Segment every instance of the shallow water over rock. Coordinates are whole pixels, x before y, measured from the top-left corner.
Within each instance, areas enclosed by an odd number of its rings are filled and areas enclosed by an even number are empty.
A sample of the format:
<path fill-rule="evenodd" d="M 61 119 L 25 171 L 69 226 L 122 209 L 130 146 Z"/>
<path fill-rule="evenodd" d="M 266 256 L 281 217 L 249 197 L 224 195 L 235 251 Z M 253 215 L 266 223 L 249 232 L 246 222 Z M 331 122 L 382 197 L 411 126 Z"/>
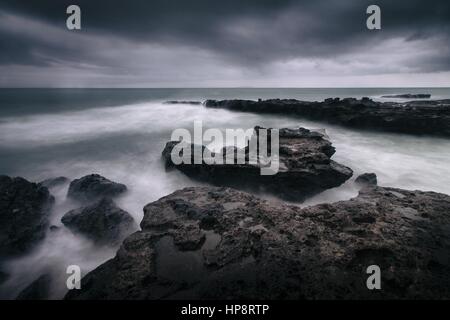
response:
<path fill-rule="evenodd" d="M 164 236 L 155 244 L 156 254 L 156 272 L 159 277 L 174 281 L 188 281 L 190 284 L 201 280 L 207 270 L 204 261 L 203 254 L 205 250 L 212 250 L 218 245 L 221 240 L 221 236 L 213 231 L 206 231 L 204 243 L 200 249 L 191 251 L 182 251 L 177 248 L 171 236 Z"/>

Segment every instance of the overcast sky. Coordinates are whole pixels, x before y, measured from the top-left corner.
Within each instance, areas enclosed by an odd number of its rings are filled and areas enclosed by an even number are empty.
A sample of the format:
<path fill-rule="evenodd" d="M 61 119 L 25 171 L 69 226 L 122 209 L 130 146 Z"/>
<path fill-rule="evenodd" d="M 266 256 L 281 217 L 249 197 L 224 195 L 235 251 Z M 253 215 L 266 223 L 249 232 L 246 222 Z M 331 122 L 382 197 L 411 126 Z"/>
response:
<path fill-rule="evenodd" d="M 0 87 L 333 87 L 450 86 L 450 0 L 407 0 L 403 1 L 329 0 L 302 1 L 276 0 L 131 0 L 125 1 L 101 0 L 0 0 Z M 366 28 L 366 8 L 371 4 L 380 5 L 382 12 L 382 30 L 372 32 Z M 82 30 L 71 31 L 66 28 L 66 8 L 71 4 L 80 5 L 82 17 Z"/>

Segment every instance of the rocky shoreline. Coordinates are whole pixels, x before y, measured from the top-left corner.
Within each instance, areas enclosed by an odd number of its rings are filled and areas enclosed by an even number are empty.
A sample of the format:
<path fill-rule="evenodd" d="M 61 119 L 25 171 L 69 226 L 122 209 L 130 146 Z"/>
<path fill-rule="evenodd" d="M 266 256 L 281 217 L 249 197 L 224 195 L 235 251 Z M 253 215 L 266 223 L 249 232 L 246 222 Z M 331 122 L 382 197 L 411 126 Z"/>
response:
<path fill-rule="evenodd" d="M 376 173 L 366 173 L 357 177 L 354 183 L 360 187 L 359 195 L 353 199 L 302 208 L 285 202 L 261 199 L 254 194 L 264 190 L 284 199 L 300 202 L 313 195 L 342 184 L 352 176 L 352 170 L 330 159 L 336 150 L 323 134 L 302 128 L 280 128 L 280 170 L 275 176 L 260 176 L 260 166 L 248 163 L 248 149 L 244 148 L 246 162 L 242 164 L 173 164 L 170 155 L 176 141 L 168 142 L 162 153 L 162 160 L 168 168 L 177 169 L 193 179 L 203 181 L 214 186 L 185 188 L 146 205 L 140 230 L 130 214 L 117 206 L 114 199 L 126 193 L 127 186 L 96 174 L 91 174 L 71 181 L 63 176 L 34 183 L 21 178 L 0 176 L 0 285 L 10 276 L 1 269 L 3 260 L 30 252 L 52 228 L 67 228 L 76 236 L 84 237 L 99 246 L 120 247 L 115 256 L 83 277 L 80 290 L 69 291 L 64 299 L 450 299 L 450 196 L 433 192 L 414 191 L 377 186 Z M 62 215 L 61 227 L 49 226 L 49 217 L 55 200 L 48 189 L 70 181 L 66 197 L 80 206 Z M 20 293 L 16 299 L 46 299 L 53 280 L 51 274 L 43 273 Z M 382 290 L 367 290 L 367 268 L 370 264 L 379 266 L 382 273 Z M 236 156 L 237 148 L 224 148 L 218 157 Z M 261 127 L 255 127 L 256 136 Z"/>
<path fill-rule="evenodd" d="M 338 98 L 330 98 L 320 102 L 309 102 L 292 99 L 246 100 L 206 100 L 203 105 L 208 108 L 221 108 L 236 111 L 257 113 L 291 115 L 308 119 L 326 122 L 352 128 L 420 135 L 429 135 L 450 137 L 450 100 L 439 100 L 413 101 L 401 103 L 391 102 L 376 102 L 368 98 L 357 99 L 353 98 L 342 99 Z"/>

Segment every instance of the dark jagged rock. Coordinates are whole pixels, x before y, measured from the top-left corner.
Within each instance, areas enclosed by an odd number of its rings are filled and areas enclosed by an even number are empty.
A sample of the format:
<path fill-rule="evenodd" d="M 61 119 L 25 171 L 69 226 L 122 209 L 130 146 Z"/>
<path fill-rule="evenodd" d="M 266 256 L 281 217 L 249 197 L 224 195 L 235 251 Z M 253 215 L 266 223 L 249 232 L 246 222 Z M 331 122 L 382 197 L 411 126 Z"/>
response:
<path fill-rule="evenodd" d="M 49 222 L 49 213 L 54 201 L 47 188 L 31 182 L 19 177 L 13 178 L 6 176 L 0 176 L 0 256 L 6 256 L 22 254 L 28 250 L 40 240 L 44 238 Z"/>
<path fill-rule="evenodd" d="M 73 180 L 70 184 L 68 192 L 68 197 L 78 200 L 83 201 L 91 201 L 106 197 L 114 197 L 119 195 L 125 192 L 127 188 L 124 184 L 118 183 L 111 181 L 100 175 L 96 174 L 92 174 L 83 177 L 79 179 Z"/>
<path fill-rule="evenodd" d="M 330 159 L 335 150 L 330 141 L 324 139 L 323 135 L 317 132 L 313 132 L 303 128 L 293 129 L 279 129 L 279 171 L 274 175 L 261 175 L 261 165 L 248 163 L 248 147 L 244 151 L 246 155 L 246 164 L 208 164 L 204 162 L 200 164 L 194 164 L 194 144 L 190 145 L 192 152 L 191 164 L 174 164 L 171 157 L 171 152 L 178 142 L 172 141 L 167 143 L 162 155 L 167 168 L 174 167 L 193 179 L 207 182 L 219 186 L 228 186 L 248 190 L 255 190 L 272 193 L 289 200 L 302 201 L 307 197 L 321 192 L 327 189 L 339 186 L 352 176 L 352 170 Z M 221 155 L 216 155 L 225 159 L 228 152 L 235 153 L 238 148 L 228 146 Z M 254 137 L 259 133 L 260 127 L 256 127 Z M 205 145 L 201 147 L 203 152 L 206 148 Z M 230 157 L 236 159 L 236 153 Z"/>
<path fill-rule="evenodd" d="M 378 182 L 377 181 L 377 177 L 375 173 L 365 173 L 360 175 L 355 179 L 355 183 L 365 186 L 367 185 L 376 186 Z"/>
<path fill-rule="evenodd" d="M 200 105 L 203 103 L 200 101 L 183 101 L 173 100 L 169 100 L 171 101 L 166 101 L 165 104 L 185 104 L 196 105 Z"/>
<path fill-rule="evenodd" d="M 67 178 L 62 176 L 60 177 L 52 178 L 39 182 L 39 184 L 47 188 L 51 188 L 57 186 L 67 183 L 70 180 Z"/>
<path fill-rule="evenodd" d="M 353 128 L 423 135 L 450 136 L 450 100 L 413 101 L 404 103 L 384 102 L 376 102 L 366 97 L 360 100 L 352 98 L 341 99 L 337 98 L 331 98 L 321 102 L 310 102 L 291 99 L 276 99 L 256 101 L 248 100 L 208 100 L 204 103 L 207 108 L 223 108 L 236 111 L 290 115 L 327 122 Z"/>
<path fill-rule="evenodd" d="M 372 187 L 363 188 L 358 197 L 350 200 L 304 208 L 261 200 L 249 194 L 227 188 L 202 187 L 179 190 L 146 206 L 140 232 L 134 233 L 125 240 L 116 256 L 85 276 L 81 282 L 81 290 L 70 291 L 65 299 L 446 299 L 450 298 L 450 196 L 432 192 L 410 191 L 392 188 Z M 381 270 L 381 290 L 368 290 L 366 283 L 368 277 L 367 266 L 378 265 Z M 201 229 L 203 219 L 214 219 L 213 230 Z M 193 243 L 189 251 L 183 246 L 185 242 Z M 204 233 L 205 241 L 197 235 Z"/>
<path fill-rule="evenodd" d="M 395 98 L 412 99 L 427 99 L 431 98 L 431 94 L 399 94 L 397 95 L 385 95 L 381 97 L 384 98 Z"/>
<path fill-rule="evenodd" d="M 61 222 L 68 228 L 74 232 L 83 234 L 98 244 L 105 245 L 119 245 L 124 238 L 137 229 L 136 223 L 130 214 L 116 206 L 114 202 L 109 198 L 104 198 L 88 206 L 70 211 L 62 217 Z"/>
<path fill-rule="evenodd" d="M 48 274 L 44 274 L 34 281 L 30 285 L 20 292 L 16 299 L 17 300 L 44 300 L 49 298 L 51 282 L 51 276 Z"/>

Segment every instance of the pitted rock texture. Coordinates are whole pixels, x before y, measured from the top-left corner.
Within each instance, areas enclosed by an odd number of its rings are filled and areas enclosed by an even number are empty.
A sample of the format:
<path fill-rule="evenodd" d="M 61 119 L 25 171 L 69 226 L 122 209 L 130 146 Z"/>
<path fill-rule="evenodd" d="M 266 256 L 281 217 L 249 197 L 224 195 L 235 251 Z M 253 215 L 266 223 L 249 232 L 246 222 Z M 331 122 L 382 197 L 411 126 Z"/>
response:
<path fill-rule="evenodd" d="M 431 192 L 412 191 L 374 186 L 363 188 L 358 197 L 350 200 L 304 208 L 262 200 L 247 193 L 228 188 L 203 187 L 182 189 L 147 205 L 140 230 L 127 238 L 115 257 L 82 278 L 82 289 L 69 292 L 65 299 L 419 299 L 450 299 L 450 196 Z M 368 290 L 366 283 L 368 276 L 366 269 L 372 265 L 380 266 L 382 290 Z"/>
<path fill-rule="evenodd" d="M 236 159 L 238 147 L 225 147 L 222 153 L 215 155 L 224 159 L 224 164 L 211 164 L 203 159 L 202 164 L 194 164 L 195 144 L 185 144 L 187 150 L 192 149 L 190 163 L 175 164 L 172 159 L 172 153 L 176 145 L 181 142 L 173 141 L 168 142 L 162 154 L 167 168 L 175 168 L 194 179 L 210 183 L 216 186 L 227 186 L 249 191 L 265 192 L 274 194 L 284 199 L 300 202 L 311 196 L 319 193 L 327 189 L 339 186 L 351 177 L 353 173 L 351 169 L 331 160 L 335 150 L 330 141 L 325 138 L 323 134 L 302 128 L 289 129 L 285 128 L 279 130 L 279 168 L 277 173 L 273 175 L 263 175 L 260 168 L 265 165 L 263 161 L 253 165 L 249 160 L 249 146 L 242 151 L 245 156 L 245 163 L 239 165 L 236 161 L 227 164 L 226 159 L 231 151 L 231 159 Z M 253 138 L 257 139 L 258 134 L 262 128 L 255 127 Z M 206 146 L 199 146 L 199 150 L 205 155 Z M 269 152 L 271 144 L 270 140 L 271 134 L 269 134 Z"/>

